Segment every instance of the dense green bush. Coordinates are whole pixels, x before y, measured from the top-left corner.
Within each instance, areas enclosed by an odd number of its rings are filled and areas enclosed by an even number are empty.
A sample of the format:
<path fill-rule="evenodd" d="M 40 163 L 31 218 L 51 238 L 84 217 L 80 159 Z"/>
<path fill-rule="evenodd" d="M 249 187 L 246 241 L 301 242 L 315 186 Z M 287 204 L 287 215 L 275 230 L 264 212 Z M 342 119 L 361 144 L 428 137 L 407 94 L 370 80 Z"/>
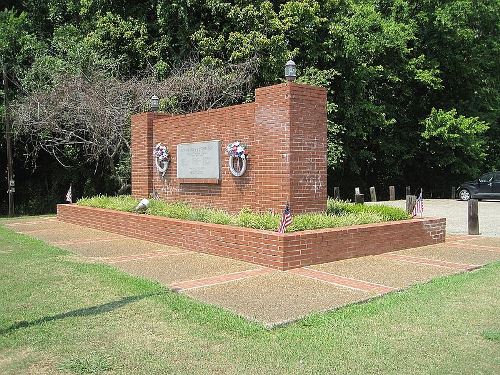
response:
<path fill-rule="evenodd" d="M 287 228 L 287 232 L 326 228 L 331 228 L 388 221 L 402 220 L 410 218 L 402 209 L 380 205 L 358 205 L 342 201 L 328 200 L 326 213 L 314 213 L 294 215 L 292 224 Z M 256 213 L 246 208 L 242 209 L 238 214 L 234 215 L 220 209 L 206 208 L 195 208 L 186 203 L 180 202 L 171 203 L 158 200 L 150 200 L 150 204 L 145 214 L 185 220 L 198 221 L 210 223 L 229 225 L 274 231 L 278 228 L 281 218 L 281 214 L 263 213 Z M 89 198 L 83 198 L 76 203 L 85 206 L 110 209 L 129 212 L 133 212 L 139 201 L 129 196 L 110 197 L 106 196 L 97 196 Z"/>
<path fill-rule="evenodd" d="M 347 201 L 328 199 L 327 204 L 327 214 L 332 215 L 362 214 L 373 214 L 382 217 L 386 221 L 393 221 L 407 219 L 409 217 L 405 211 L 396 207 L 386 206 L 381 204 L 367 205 L 354 204 Z"/>

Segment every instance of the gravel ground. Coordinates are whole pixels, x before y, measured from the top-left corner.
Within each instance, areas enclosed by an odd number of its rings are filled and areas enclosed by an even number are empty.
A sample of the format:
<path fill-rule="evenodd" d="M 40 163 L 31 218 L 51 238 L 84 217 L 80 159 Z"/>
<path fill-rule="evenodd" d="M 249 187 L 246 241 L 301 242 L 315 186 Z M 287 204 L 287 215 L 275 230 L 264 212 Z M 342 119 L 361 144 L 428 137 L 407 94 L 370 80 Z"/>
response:
<path fill-rule="evenodd" d="M 467 214 L 468 204 L 467 202 L 448 199 L 424 199 L 424 217 L 445 217 L 447 220 L 447 233 L 460 234 L 467 234 Z M 489 237 L 500 237 L 500 201 L 481 201 L 479 204 L 479 220 L 480 234 Z M 399 200 L 397 201 L 391 201 L 377 202 L 380 204 L 395 206 L 405 209 L 405 201 Z"/>

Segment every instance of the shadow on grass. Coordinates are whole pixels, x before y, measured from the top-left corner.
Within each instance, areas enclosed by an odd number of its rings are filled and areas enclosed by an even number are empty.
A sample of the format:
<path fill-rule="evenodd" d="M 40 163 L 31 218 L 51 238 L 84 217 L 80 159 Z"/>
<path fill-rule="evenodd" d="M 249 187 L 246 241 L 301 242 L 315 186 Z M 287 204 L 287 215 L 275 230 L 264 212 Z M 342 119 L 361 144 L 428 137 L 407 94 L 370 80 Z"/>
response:
<path fill-rule="evenodd" d="M 113 311 L 131 303 L 141 300 L 148 297 L 164 294 L 164 292 L 160 292 L 158 293 L 152 293 L 141 295 L 124 297 L 118 300 L 95 306 L 74 310 L 67 312 L 41 318 L 31 321 L 23 321 L 16 323 L 5 329 L 0 329 L 0 335 L 14 331 L 21 328 L 25 328 L 41 324 L 47 322 L 73 317 L 77 317 L 94 316 Z"/>

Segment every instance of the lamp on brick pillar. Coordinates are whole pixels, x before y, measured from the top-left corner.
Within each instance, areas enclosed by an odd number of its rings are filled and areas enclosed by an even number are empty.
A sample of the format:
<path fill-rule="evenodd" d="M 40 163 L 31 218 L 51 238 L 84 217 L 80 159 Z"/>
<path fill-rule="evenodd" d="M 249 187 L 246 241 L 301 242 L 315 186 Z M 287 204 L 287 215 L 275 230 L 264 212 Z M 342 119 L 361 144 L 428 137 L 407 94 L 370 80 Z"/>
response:
<path fill-rule="evenodd" d="M 150 100 L 150 108 L 152 112 L 154 112 L 158 111 L 159 107 L 159 97 L 155 95 L 153 95 Z"/>
<path fill-rule="evenodd" d="M 296 64 L 291 60 L 290 60 L 286 63 L 285 68 L 285 77 L 287 80 L 291 82 L 295 80 L 296 78 Z"/>

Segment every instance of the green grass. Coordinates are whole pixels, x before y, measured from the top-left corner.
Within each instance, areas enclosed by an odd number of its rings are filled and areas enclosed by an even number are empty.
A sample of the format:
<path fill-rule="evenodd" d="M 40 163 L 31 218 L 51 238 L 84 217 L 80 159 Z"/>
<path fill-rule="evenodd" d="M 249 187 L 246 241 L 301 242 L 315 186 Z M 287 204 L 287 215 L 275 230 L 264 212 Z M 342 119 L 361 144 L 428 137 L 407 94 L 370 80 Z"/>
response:
<path fill-rule="evenodd" d="M 287 232 L 326 228 L 333 228 L 354 225 L 399 220 L 404 220 L 409 218 L 405 211 L 398 208 L 379 205 L 358 205 L 351 203 L 329 199 L 327 203 L 327 213 L 298 214 L 293 216 L 293 223 L 287 228 Z M 282 214 L 262 213 L 255 213 L 248 209 L 242 209 L 238 214 L 234 215 L 224 211 L 211 208 L 196 208 L 181 202 L 172 203 L 159 200 L 150 200 L 150 205 L 147 210 L 146 214 L 179 219 L 237 226 L 273 231 L 277 230 Z M 77 203 L 78 205 L 116 210 L 129 212 L 133 212 L 139 201 L 129 196 L 110 197 L 106 196 L 97 196 L 89 198 L 80 199 Z"/>
<path fill-rule="evenodd" d="M 473 272 L 442 278 L 362 304 L 356 304 L 332 312 L 317 314 L 285 327 L 270 330 L 230 313 L 169 291 L 157 283 L 127 275 L 109 266 L 75 262 L 69 253 L 23 235 L 15 234 L 0 225 L 0 374 L 6 374 L 169 374 L 379 374 L 446 374 L 499 373 L 500 344 L 498 340 L 500 300 L 500 263 L 495 263 Z"/>

